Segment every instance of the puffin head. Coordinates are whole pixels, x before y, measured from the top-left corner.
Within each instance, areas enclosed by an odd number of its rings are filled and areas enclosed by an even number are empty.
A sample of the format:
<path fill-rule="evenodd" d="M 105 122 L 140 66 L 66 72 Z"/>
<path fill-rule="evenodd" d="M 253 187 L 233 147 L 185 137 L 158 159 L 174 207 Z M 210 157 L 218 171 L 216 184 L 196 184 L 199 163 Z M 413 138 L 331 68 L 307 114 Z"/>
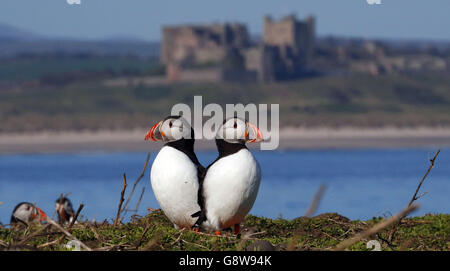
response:
<path fill-rule="evenodd" d="M 55 202 L 55 211 L 57 212 L 59 220 L 65 222 L 69 221 L 70 217 L 73 216 L 73 209 L 72 205 L 70 201 L 67 197 L 59 197 Z"/>
<path fill-rule="evenodd" d="M 194 140 L 194 132 L 190 125 L 183 117 L 179 116 L 168 116 L 163 120 L 155 124 L 148 132 L 145 137 L 145 140 L 161 141 L 167 143 L 176 141 L 184 139 Z"/>
<path fill-rule="evenodd" d="M 236 117 L 232 117 L 224 121 L 223 125 L 219 127 L 216 135 L 216 139 L 223 140 L 226 142 L 234 144 L 238 144 L 253 143 L 263 141 L 263 136 L 259 129 L 253 124 L 246 120 L 241 119 Z"/>
<path fill-rule="evenodd" d="M 27 202 L 22 202 L 18 204 L 17 204 L 13 211 L 10 224 L 12 225 L 21 224 L 18 222 L 20 222 L 26 225 L 29 225 L 29 223 L 38 223 L 45 222 L 47 219 L 47 215 L 39 208 L 35 206 L 35 204 Z"/>

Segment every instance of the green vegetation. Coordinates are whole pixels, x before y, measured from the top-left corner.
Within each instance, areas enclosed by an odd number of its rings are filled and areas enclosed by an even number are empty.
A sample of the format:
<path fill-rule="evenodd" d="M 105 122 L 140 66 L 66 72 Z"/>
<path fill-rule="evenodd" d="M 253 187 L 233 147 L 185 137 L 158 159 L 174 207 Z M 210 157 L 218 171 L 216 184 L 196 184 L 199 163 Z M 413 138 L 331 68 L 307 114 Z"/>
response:
<path fill-rule="evenodd" d="M 164 67 L 155 59 L 145 59 L 128 56 L 98 56 L 86 54 L 65 55 L 56 53 L 48 55 L 33 55 L 1 60 L 0 72 L 0 131 L 11 132 L 44 130 L 121 129 L 144 127 L 168 114 L 171 107 L 177 103 L 193 104 L 193 95 L 202 95 L 203 104 L 216 103 L 223 105 L 241 103 L 280 104 L 281 124 L 292 126 L 385 126 L 450 125 L 450 76 L 436 75 L 409 76 L 405 75 L 388 75 L 376 76 L 362 75 L 326 77 L 318 77 L 271 84 L 192 83 L 166 84 L 160 80 L 147 81 L 152 76 L 160 76 L 165 74 Z"/>
<path fill-rule="evenodd" d="M 157 59 L 143 59 L 135 57 L 107 56 L 96 56 L 82 53 L 73 56 L 65 55 L 33 56 L 1 60 L 0 71 L 0 81 L 16 82 L 20 82 L 32 80 L 39 80 L 45 84 L 52 80 L 63 79 L 72 76 L 74 80 L 79 80 L 84 78 L 78 78 L 82 74 L 89 74 L 98 78 L 98 74 L 121 75 L 160 75 L 164 73 L 164 69 L 161 69 L 160 65 Z"/>
<path fill-rule="evenodd" d="M 39 82 L 28 81 L 24 83 L 2 86 L 0 82 L 0 132 L 48 130 L 109 129 L 124 129 L 144 127 L 168 114 L 172 106 L 177 103 L 185 103 L 193 105 L 193 95 L 203 95 L 203 104 L 212 103 L 224 104 L 231 103 L 255 103 L 280 104 L 280 117 L 281 125 L 296 126 L 387 126 L 450 125 L 450 76 L 427 75 L 417 76 L 384 75 L 379 76 L 354 75 L 346 77 L 319 77 L 274 84 L 189 83 L 154 85 L 147 85 L 143 83 L 132 83 L 122 76 L 124 85 L 109 85 L 102 77 L 80 80 L 71 80 L 58 84 L 46 84 Z"/>
<path fill-rule="evenodd" d="M 180 231 L 175 229 L 159 209 L 150 213 L 145 217 L 133 217 L 133 221 L 116 227 L 107 223 L 95 224 L 83 222 L 75 225 L 71 231 L 74 236 L 92 249 L 103 250 L 231 250 L 324 250 L 331 249 L 343 240 L 369 228 L 384 218 L 377 218 L 367 221 L 353 221 L 334 213 L 323 214 L 312 218 L 300 217 L 292 220 L 263 218 L 250 215 L 245 220 L 240 234 L 236 237 L 229 232 L 223 232 L 222 236 L 218 237 L 213 234 L 205 233 L 197 234 L 193 231 L 185 230 Z M 367 240 L 363 240 L 350 247 L 349 250 L 369 250 L 365 244 L 370 240 L 379 240 L 382 250 L 450 250 L 450 215 L 443 214 L 435 215 L 430 215 L 405 219 L 399 227 L 394 239 L 390 243 L 384 242 L 389 232 L 389 228 Z M 54 241 L 64 235 L 55 228 L 47 228 L 37 234 L 32 234 L 45 226 L 35 225 L 26 231 L 0 228 L 0 250 L 66 250 Z M 66 244 L 69 240 L 65 238 L 61 243 Z"/>

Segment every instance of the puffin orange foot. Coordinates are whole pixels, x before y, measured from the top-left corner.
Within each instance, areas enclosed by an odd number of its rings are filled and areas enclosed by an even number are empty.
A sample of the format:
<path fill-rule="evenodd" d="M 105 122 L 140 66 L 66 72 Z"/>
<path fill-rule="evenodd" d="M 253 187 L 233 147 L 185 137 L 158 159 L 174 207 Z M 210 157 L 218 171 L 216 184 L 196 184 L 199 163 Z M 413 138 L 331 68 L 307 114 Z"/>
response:
<path fill-rule="evenodd" d="M 240 231 L 240 224 L 238 223 L 239 224 L 235 224 L 234 227 L 234 231 L 235 235 L 238 235 Z"/>
<path fill-rule="evenodd" d="M 194 228 L 195 233 L 198 235 L 199 233 L 199 229 L 198 228 Z"/>
<path fill-rule="evenodd" d="M 216 236 L 221 236 L 221 231 L 216 231 Z"/>

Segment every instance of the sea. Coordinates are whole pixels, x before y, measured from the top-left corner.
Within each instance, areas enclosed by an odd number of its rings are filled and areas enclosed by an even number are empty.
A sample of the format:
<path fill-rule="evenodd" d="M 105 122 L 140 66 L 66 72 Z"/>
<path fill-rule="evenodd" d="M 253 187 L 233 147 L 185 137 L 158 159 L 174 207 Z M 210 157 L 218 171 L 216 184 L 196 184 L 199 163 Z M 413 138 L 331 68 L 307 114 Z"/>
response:
<path fill-rule="evenodd" d="M 258 196 L 250 213 L 258 216 L 291 219 L 304 215 L 321 185 L 327 186 L 315 214 L 330 213 L 337 213 L 351 219 L 367 220 L 376 217 L 389 217 L 406 207 L 430 164 L 430 159 L 434 156 L 436 149 L 421 148 L 423 149 L 347 149 L 266 151 L 252 151 L 261 166 L 262 178 Z M 83 219 L 112 222 L 116 215 L 123 183 L 123 174 L 126 174 L 128 186 L 125 192 L 125 200 L 129 194 L 134 183 L 141 174 L 147 156 L 147 152 L 81 152 L 77 153 L 0 155 L 0 222 L 4 225 L 8 224 L 15 205 L 24 201 L 34 203 L 50 216 L 55 218 L 54 205 L 60 194 L 67 194 L 76 210 L 80 204 L 85 204 L 81 214 Z M 417 216 L 432 213 L 450 213 L 450 149 L 441 149 L 434 166 L 425 180 L 418 195 L 426 194 L 416 201 L 421 207 L 411 216 Z M 150 185 L 150 172 L 152 163 L 157 153 L 151 153 L 149 164 L 127 207 L 128 211 L 124 215 L 124 220 L 129 221 L 132 215 L 144 216 L 150 210 L 159 208 Z M 217 153 L 213 151 L 196 152 L 201 163 L 206 166 L 216 158 Z"/>

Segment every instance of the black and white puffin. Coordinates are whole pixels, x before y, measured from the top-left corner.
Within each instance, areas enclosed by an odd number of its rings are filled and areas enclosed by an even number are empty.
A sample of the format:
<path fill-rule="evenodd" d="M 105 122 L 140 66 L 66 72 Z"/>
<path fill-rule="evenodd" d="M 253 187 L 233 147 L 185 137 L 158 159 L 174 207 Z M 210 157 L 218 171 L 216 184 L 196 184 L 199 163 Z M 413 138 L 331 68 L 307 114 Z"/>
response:
<path fill-rule="evenodd" d="M 252 154 L 247 148 L 245 144 L 262 141 L 263 137 L 260 131 L 256 126 L 245 120 L 234 117 L 224 121 L 223 125 L 218 130 L 216 136 L 216 143 L 219 153 L 218 157 L 206 170 L 201 189 L 204 205 L 200 213 L 193 214 L 194 217 L 198 216 L 195 226 L 208 230 L 215 230 L 218 236 L 221 230 L 234 226 L 235 235 L 239 233 L 240 223 L 248 213 L 252 207 L 257 196 L 261 178 L 261 172 L 259 164 Z"/>
<path fill-rule="evenodd" d="M 21 223 L 28 225 L 33 222 L 37 223 L 41 223 L 47 220 L 47 216 L 41 209 L 37 207 L 33 204 L 28 202 L 22 202 L 18 204 L 17 204 L 14 209 L 11 218 L 10 223 L 11 225 L 15 225 Z"/>
<path fill-rule="evenodd" d="M 58 216 L 58 221 L 62 224 L 70 223 L 73 221 L 74 217 L 74 212 L 71 201 L 66 197 L 59 197 L 55 202 L 55 211 L 57 212 Z"/>
<path fill-rule="evenodd" d="M 199 212 L 203 203 L 201 202 L 202 198 L 199 195 L 201 178 L 204 172 L 204 167 L 200 164 L 194 151 L 194 131 L 186 120 L 180 116 L 169 116 L 152 127 L 145 137 L 146 140 L 161 141 L 165 143 L 153 162 L 151 170 L 151 183 L 154 194 L 161 208 L 170 221 L 174 224 L 175 228 L 191 228 L 197 219 L 190 215 Z"/>

